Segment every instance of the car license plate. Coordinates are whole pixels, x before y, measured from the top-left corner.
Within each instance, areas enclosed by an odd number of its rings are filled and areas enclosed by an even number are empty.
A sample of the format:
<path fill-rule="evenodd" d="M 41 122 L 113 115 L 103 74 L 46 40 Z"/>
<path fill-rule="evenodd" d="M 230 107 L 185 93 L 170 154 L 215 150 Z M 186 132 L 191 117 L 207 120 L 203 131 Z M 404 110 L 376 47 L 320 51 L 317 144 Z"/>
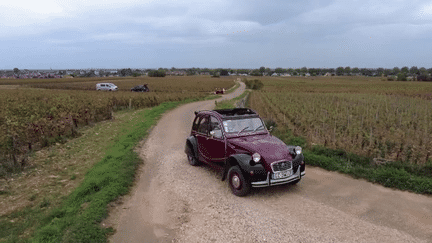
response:
<path fill-rule="evenodd" d="M 273 174 L 273 179 L 281 179 L 291 176 L 291 170 L 284 170 L 286 171 L 276 172 Z"/>

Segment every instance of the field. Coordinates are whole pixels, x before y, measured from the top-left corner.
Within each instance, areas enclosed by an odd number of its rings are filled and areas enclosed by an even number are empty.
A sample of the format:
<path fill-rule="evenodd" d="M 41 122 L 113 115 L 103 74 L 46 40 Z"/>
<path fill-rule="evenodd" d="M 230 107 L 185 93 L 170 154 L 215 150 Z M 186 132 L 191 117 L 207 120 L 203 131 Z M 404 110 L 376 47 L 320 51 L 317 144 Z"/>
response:
<path fill-rule="evenodd" d="M 156 106 L 162 103 L 172 101 L 180 101 L 188 99 L 201 99 L 207 96 L 217 88 L 228 88 L 234 85 L 232 78 L 215 78 L 196 76 L 192 77 L 138 78 L 86 78 L 42 80 L 0 80 L 0 133 L 0 177 L 12 172 L 19 170 L 26 165 L 26 158 L 33 150 L 63 141 L 69 137 L 74 137 L 78 135 L 77 128 L 81 126 L 92 124 L 105 120 L 113 119 L 113 112 L 124 109 L 138 109 Z M 119 87 L 120 92 L 97 92 L 94 85 L 99 82 L 113 82 Z M 134 93 L 129 91 L 132 86 L 146 83 L 152 92 L 146 93 Z"/>
<path fill-rule="evenodd" d="M 346 78 L 332 77 L 310 78 L 260 78 L 264 84 L 264 89 L 252 93 L 249 100 L 251 108 L 256 110 L 265 117 L 275 120 L 280 129 L 288 129 L 296 136 L 303 137 L 309 146 L 320 145 L 333 149 L 341 149 L 348 152 L 372 158 L 377 162 L 384 163 L 395 161 L 401 161 L 413 164 L 424 164 L 432 160 L 432 139 L 430 135 L 432 128 L 432 83 L 412 82 L 396 82 L 382 81 L 377 78 L 350 77 Z"/>

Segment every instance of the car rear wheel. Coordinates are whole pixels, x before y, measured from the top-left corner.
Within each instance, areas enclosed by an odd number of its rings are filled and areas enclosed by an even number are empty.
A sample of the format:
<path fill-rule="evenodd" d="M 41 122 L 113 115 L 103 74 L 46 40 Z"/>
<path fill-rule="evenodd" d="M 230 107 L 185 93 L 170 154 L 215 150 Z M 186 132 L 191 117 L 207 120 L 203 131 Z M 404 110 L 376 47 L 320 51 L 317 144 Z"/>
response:
<path fill-rule="evenodd" d="M 233 194 L 241 197 L 245 196 L 249 193 L 251 189 L 251 185 L 248 179 L 244 176 L 242 172 L 238 166 L 234 166 L 229 169 L 228 174 L 228 182 Z"/>

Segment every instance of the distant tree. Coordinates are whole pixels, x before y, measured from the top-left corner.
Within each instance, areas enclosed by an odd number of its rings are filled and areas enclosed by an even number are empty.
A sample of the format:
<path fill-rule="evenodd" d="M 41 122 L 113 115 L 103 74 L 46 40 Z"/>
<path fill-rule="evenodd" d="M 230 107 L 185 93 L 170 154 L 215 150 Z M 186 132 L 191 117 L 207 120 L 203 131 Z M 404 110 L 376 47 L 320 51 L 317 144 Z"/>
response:
<path fill-rule="evenodd" d="M 250 74 L 250 75 L 255 76 L 263 76 L 263 74 L 260 70 L 256 69 L 254 69 Z"/>
<path fill-rule="evenodd" d="M 15 75 L 18 75 L 20 72 L 21 71 L 17 68 L 14 68 L 13 71 Z"/>
<path fill-rule="evenodd" d="M 338 76 L 342 76 L 344 73 L 344 68 L 342 67 L 338 67 L 336 70 L 336 75 Z"/>
<path fill-rule="evenodd" d="M 361 74 L 364 76 L 372 76 L 372 74 L 371 70 L 370 70 L 366 68 L 361 68 L 363 69 L 360 69 Z"/>
<path fill-rule="evenodd" d="M 166 76 L 166 72 L 162 69 L 158 69 L 160 70 L 152 70 L 148 72 L 148 76 L 151 77 L 164 77 Z"/>
<path fill-rule="evenodd" d="M 398 67 L 394 67 L 393 69 L 393 73 L 391 74 L 396 75 L 401 71 Z"/>
<path fill-rule="evenodd" d="M 132 76 L 132 70 L 129 68 L 125 69 L 121 69 L 120 71 L 120 75 L 124 77 L 127 76 Z"/>
<path fill-rule="evenodd" d="M 91 70 L 88 72 L 86 72 L 87 77 L 95 77 L 95 70 Z"/>
<path fill-rule="evenodd" d="M 377 76 L 382 76 L 384 73 L 384 68 L 380 67 L 381 68 L 377 68 Z"/>
<path fill-rule="evenodd" d="M 283 69 L 279 67 L 275 69 L 275 72 L 279 74 L 283 73 Z"/>
<path fill-rule="evenodd" d="M 405 67 L 402 67 L 400 71 L 406 74 L 407 72 L 408 74 L 409 70 L 407 66 L 403 66 Z"/>
<path fill-rule="evenodd" d="M 397 74 L 397 80 L 400 81 L 407 81 L 406 73 L 405 72 L 401 72 Z"/>
<path fill-rule="evenodd" d="M 384 73 L 383 71 L 384 76 L 386 76 L 386 77 L 392 73 L 394 71 L 391 69 L 384 69 Z"/>
<path fill-rule="evenodd" d="M 196 71 L 193 69 L 189 69 L 186 71 L 186 75 L 189 76 L 191 76 L 196 75 Z"/>
<path fill-rule="evenodd" d="M 425 67 L 421 67 L 419 70 L 419 73 L 422 75 L 424 75 L 428 73 L 426 68 Z"/>
<path fill-rule="evenodd" d="M 261 76 L 263 76 L 265 72 L 265 67 L 263 66 L 259 68 L 259 72 L 261 73 Z"/>
<path fill-rule="evenodd" d="M 321 69 L 313 68 L 309 68 L 308 71 L 312 76 L 315 76 L 320 74 L 321 73 Z M 316 75 L 313 75 L 314 74 Z"/>
<path fill-rule="evenodd" d="M 221 69 L 220 72 L 220 76 L 228 76 L 229 74 L 227 69 Z"/>
<path fill-rule="evenodd" d="M 418 70 L 417 66 L 412 66 L 409 71 L 411 73 L 409 74 L 416 75 L 420 74 L 419 69 Z"/>
<path fill-rule="evenodd" d="M 300 70 L 300 72 L 305 73 L 309 72 L 308 71 L 308 68 L 306 67 L 302 67 Z"/>
<path fill-rule="evenodd" d="M 249 72 L 249 70 L 245 69 L 237 69 L 237 73 L 240 74 L 248 74 Z"/>
<path fill-rule="evenodd" d="M 351 72 L 354 74 L 358 74 L 360 72 L 358 67 L 353 67 L 355 68 L 352 68 Z"/>
<path fill-rule="evenodd" d="M 351 74 L 351 68 L 348 66 L 347 65 L 344 69 L 344 73 L 345 73 L 349 75 Z"/>
<path fill-rule="evenodd" d="M 416 77 L 417 81 L 431 81 L 431 77 L 427 74 L 423 75 L 424 74 L 420 75 L 419 75 Z"/>

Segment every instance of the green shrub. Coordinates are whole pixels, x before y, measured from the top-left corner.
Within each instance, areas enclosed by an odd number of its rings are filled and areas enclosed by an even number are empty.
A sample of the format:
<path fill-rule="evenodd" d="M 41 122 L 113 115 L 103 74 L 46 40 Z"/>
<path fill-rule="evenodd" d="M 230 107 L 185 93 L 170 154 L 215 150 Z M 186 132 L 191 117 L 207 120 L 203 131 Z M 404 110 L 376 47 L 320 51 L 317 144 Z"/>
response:
<path fill-rule="evenodd" d="M 256 79 L 252 80 L 243 79 L 245 80 L 243 80 L 245 83 L 247 88 L 250 89 L 257 90 L 261 89 L 264 85 L 261 80 Z"/>
<path fill-rule="evenodd" d="M 400 81 L 407 81 L 407 78 L 405 73 L 398 73 L 397 76 L 397 80 Z"/>
<path fill-rule="evenodd" d="M 149 77 L 165 77 L 166 75 L 165 71 L 163 70 L 151 70 L 153 71 L 149 71 L 148 74 Z"/>

